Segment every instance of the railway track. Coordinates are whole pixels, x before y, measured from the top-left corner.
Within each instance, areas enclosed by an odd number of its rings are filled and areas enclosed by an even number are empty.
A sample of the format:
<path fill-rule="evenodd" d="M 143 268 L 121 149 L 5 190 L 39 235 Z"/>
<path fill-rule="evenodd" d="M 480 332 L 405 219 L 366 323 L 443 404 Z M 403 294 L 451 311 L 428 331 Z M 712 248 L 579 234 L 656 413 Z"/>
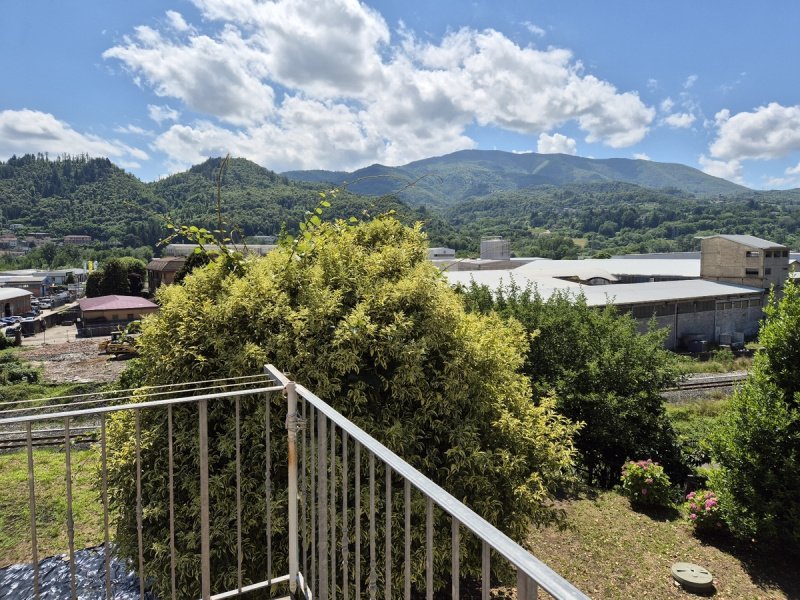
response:
<path fill-rule="evenodd" d="M 35 448 L 64 446 L 66 431 L 62 428 L 51 429 L 33 430 L 31 437 L 31 445 Z M 6 431 L 0 433 L 0 451 L 18 450 L 27 448 L 27 434 L 23 431 Z M 89 444 L 97 441 L 99 428 L 95 426 L 70 427 L 70 441 L 74 444 Z"/>
<path fill-rule="evenodd" d="M 742 382 L 746 379 L 748 374 L 745 372 L 737 372 L 728 374 L 695 376 L 673 387 L 664 389 L 663 392 L 680 392 L 698 390 L 706 390 L 720 388 L 730 388 Z"/>

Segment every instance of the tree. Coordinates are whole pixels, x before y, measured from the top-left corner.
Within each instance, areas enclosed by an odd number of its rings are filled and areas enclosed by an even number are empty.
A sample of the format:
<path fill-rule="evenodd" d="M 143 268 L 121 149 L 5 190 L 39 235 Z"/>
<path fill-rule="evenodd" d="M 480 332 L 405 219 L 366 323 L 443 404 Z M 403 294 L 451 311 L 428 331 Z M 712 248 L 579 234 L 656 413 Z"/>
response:
<path fill-rule="evenodd" d="M 559 412 L 573 421 L 585 424 L 575 439 L 589 482 L 608 487 L 618 482 L 620 468 L 626 460 L 651 458 L 662 463 L 674 482 L 685 477 L 676 436 L 666 415 L 660 391 L 676 382 L 678 371 L 674 355 L 663 348 L 665 332 L 652 329 L 643 334 L 638 333 L 636 321 L 629 315 L 619 315 L 613 306 L 595 308 L 587 305 L 585 297 L 560 291 L 545 299 L 535 288 L 522 289 L 512 283 L 495 292 L 473 283 L 465 292 L 465 300 L 470 310 L 486 313 L 497 311 L 505 318 L 518 320 L 528 332 L 530 341 L 523 370 L 532 380 L 535 399 L 550 390 L 554 391 Z"/>
<path fill-rule="evenodd" d="M 534 406 L 526 377 L 520 373 L 526 335 L 519 326 L 492 315 L 467 314 L 457 296 L 427 259 L 427 242 L 419 227 L 407 228 L 389 216 L 358 225 L 309 223 L 303 236 L 262 258 L 244 258 L 226 253 L 208 265 L 194 270 L 180 285 L 159 288 L 160 313 L 145 320 L 139 344 L 140 359 L 125 383 L 161 384 L 253 374 L 270 361 L 311 390 L 490 521 L 520 540 L 531 524 L 561 520 L 561 514 L 551 506 L 552 495 L 568 481 L 573 457 L 572 436 L 576 427 L 554 412 L 552 400 L 544 398 Z M 176 488 L 183 494 L 176 515 L 180 549 L 178 583 L 188 595 L 199 595 L 195 557 L 199 551 L 198 533 L 196 411 L 175 407 Z M 265 521 L 263 491 L 264 453 L 263 408 L 242 406 L 242 446 L 254 449 L 243 457 L 245 573 L 264 568 L 267 552 L 260 541 Z M 120 416 L 109 427 L 109 481 L 113 510 L 119 515 L 116 542 L 123 557 L 137 557 L 132 418 Z M 170 555 L 158 550 L 168 547 L 168 523 L 164 503 L 167 475 L 164 468 L 143 469 L 145 564 L 159 591 L 169 589 Z M 235 521 L 233 489 L 228 484 L 212 486 L 214 574 L 223 583 L 235 582 L 236 548 L 229 543 L 230 523 Z M 217 440 L 209 462 L 219 481 L 230 481 L 234 425 L 230 407 L 220 403 L 209 405 L 209 428 Z M 141 413 L 143 465 L 163 465 L 166 458 L 166 423 L 158 410 Z M 480 573 L 480 546 L 469 543 L 462 555 L 462 573 Z M 444 574 L 449 564 L 449 528 L 437 542 L 436 569 Z M 424 582 L 424 553 L 412 565 L 415 582 Z M 282 465 L 286 448 L 274 448 L 274 465 Z M 283 531 L 282 511 L 277 510 L 273 522 L 274 531 Z M 274 417 L 274 438 L 281 439 L 282 420 Z M 402 528 L 393 528 L 396 546 L 402 546 Z M 424 549 L 423 531 L 415 531 L 416 544 Z M 282 467 L 273 476 L 285 477 Z"/>
<path fill-rule="evenodd" d="M 89 274 L 87 280 L 86 293 L 87 297 L 94 297 L 108 295 L 139 295 L 142 289 L 146 271 L 145 263 L 137 258 L 129 257 L 112 258 L 104 262 L 102 268 Z"/>
<path fill-rule="evenodd" d="M 723 517 L 733 533 L 741 537 L 754 537 L 779 539 L 796 546 L 800 545 L 800 390 L 800 286 L 788 280 L 780 301 L 771 294 L 759 336 L 763 349 L 756 354 L 751 372 L 744 385 L 733 394 L 730 406 L 712 437 L 712 453 L 719 467 L 710 480 L 719 497 Z"/>

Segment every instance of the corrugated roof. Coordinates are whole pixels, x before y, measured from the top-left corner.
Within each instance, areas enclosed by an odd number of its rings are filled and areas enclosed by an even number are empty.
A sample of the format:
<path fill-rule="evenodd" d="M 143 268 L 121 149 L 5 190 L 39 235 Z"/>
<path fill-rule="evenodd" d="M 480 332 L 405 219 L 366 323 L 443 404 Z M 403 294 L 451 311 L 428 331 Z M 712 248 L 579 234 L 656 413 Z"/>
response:
<path fill-rule="evenodd" d="M 22 289 L 10 287 L 0 287 L 0 301 L 5 301 L 17 298 L 28 296 L 32 296 L 31 292 Z"/>
<path fill-rule="evenodd" d="M 130 309 L 157 308 L 157 305 L 143 298 L 139 297 L 116 295 L 109 295 L 100 297 L 88 298 L 84 298 L 79 301 L 81 311 L 117 310 Z"/>
<path fill-rule="evenodd" d="M 577 294 L 583 293 L 589 306 L 601 306 L 610 302 L 615 305 L 638 304 L 673 301 L 685 301 L 699 299 L 764 293 L 764 289 L 699 279 L 592 286 L 588 286 L 550 277 L 529 277 L 519 269 L 508 271 L 444 272 L 450 284 L 460 283 L 468 286 L 472 281 L 496 289 L 513 281 L 521 287 L 529 285 L 536 287 L 541 295 L 546 298 L 559 290 Z"/>
<path fill-rule="evenodd" d="M 749 235 L 720 234 L 718 235 L 708 236 L 702 239 L 717 238 L 721 238 L 754 248 L 766 249 L 780 248 L 785 250 L 786 246 L 777 243 L 753 236 Z"/>
<path fill-rule="evenodd" d="M 640 276 L 651 277 L 655 276 L 678 277 L 689 279 L 700 277 L 700 260 L 682 259 L 639 259 L 611 258 L 609 259 L 560 260 L 535 260 L 517 268 L 514 272 L 523 272 L 530 277 L 571 277 L 578 276 L 583 280 L 587 280 L 594 276 L 604 276 L 608 279 L 608 274 L 616 276 Z"/>
<path fill-rule="evenodd" d="M 186 257 L 178 256 L 173 257 L 155 258 L 152 261 L 146 265 L 146 269 L 150 271 L 179 271 L 186 262 Z"/>

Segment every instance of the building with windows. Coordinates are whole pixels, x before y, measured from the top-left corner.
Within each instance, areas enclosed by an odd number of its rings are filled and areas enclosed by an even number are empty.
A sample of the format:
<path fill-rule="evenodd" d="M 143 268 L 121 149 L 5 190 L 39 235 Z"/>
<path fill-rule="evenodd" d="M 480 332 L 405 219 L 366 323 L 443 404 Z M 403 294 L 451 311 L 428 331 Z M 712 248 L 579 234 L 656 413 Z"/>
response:
<path fill-rule="evenodd" d="M 786 246 L 748 235 L 715 235 L 701 239 L 701 278 L 709 280 L 726 282 L 768 289 L 774 286 L 779 292 L 788 276 L 789 266 L 789 250 Z"/>

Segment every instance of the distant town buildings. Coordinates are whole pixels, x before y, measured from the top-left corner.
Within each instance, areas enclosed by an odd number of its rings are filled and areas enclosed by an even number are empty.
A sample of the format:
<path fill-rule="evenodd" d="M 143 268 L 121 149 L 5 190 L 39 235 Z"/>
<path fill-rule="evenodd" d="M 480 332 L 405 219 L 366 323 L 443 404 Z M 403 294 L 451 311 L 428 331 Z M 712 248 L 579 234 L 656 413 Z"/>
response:
<path fill-rule="evenodd" d="M 67 245 L 86 245 L 91 244 L 92 240 L 91 236 L 85 235 L 65 235 L 63 238 L 63 243 Z"/>

